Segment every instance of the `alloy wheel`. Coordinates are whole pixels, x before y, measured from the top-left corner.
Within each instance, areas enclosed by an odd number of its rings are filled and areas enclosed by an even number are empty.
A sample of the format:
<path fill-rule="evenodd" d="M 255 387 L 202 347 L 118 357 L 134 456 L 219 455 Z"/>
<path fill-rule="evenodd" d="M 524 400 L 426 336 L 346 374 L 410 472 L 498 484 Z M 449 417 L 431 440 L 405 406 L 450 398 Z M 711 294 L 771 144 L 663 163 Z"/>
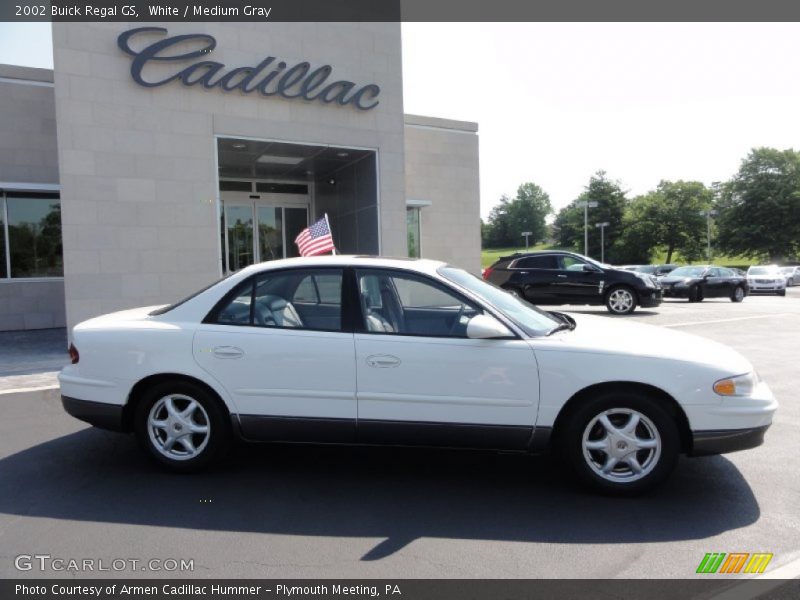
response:
<path fill-rule="evenodd" d="M 583 457 L 590 469 L 600 477 L 610 482 L 619 483 L 627 483 L 639 480 L 650 474 L 658 464 L 662 450 L 662 441 L 658 430 L 652 420 L 639 411 L 628 408 L 612 408 L 602 412 L 590 420 L 583 432 L 582 441 Z"/>
<path fill-rule="evenodd" d="M 182 461 L 194 458 L 201 454 L 208 444 L 210 436 L 210 420 L 205 408 L 196 400 L 183 394 L 170 394 L 159 399 L 150 410 L 147 422 L 147 428 L 150 440 L 154 448 L 167 459 Z"/>
<path fill-rule="evenodd" d="M 608 303 L 612 311 L 620 314 L 629 312 L 632 309 L 634 302 L 633 296 L 631 292 L 625 289 L 616 289 L 618 290 L 613 290 L 609 296 Z"/>

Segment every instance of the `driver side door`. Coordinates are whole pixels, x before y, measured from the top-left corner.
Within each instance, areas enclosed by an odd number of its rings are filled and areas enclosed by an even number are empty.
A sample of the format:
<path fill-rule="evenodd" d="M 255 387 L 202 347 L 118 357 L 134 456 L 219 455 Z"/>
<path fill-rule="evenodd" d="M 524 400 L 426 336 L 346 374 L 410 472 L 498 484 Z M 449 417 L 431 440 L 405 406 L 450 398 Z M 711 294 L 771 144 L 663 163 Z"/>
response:
<path fill-rule="evenodd" d="M 398 270 L 360 269 L 356 272 L 360 296 L 361 322 L 355 335 L 359 442 L 524 449 L 530 440 L 538 406 L 538 373 L 532 348 L 522 339 L 470 339 L 465 335 L 469 318 L 485 311 L 439 281 Z"/>

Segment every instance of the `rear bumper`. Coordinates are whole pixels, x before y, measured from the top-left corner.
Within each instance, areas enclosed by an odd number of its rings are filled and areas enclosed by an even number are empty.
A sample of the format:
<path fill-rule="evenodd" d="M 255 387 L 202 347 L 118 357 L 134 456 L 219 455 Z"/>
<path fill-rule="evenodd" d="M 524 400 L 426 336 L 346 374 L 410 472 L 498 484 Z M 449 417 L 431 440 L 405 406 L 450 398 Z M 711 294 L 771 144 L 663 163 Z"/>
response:
<path fill-rule="evenodd" d="M 761 425 L 763 426 L 733 430 L 714 430 L 693 432 L 691 456 L 700 456 L 720 454 L 753 448 L 763 444 L 765 432 L 771 425 Z"/>
<path fill-rule="evenodd" d="M 82 400 L 62 395 L 62 404 L 66 412 L 72 416 L 78 419 L 100 428 L 115 431 L 123 431 L 123 406 L 105 403 Z"/>

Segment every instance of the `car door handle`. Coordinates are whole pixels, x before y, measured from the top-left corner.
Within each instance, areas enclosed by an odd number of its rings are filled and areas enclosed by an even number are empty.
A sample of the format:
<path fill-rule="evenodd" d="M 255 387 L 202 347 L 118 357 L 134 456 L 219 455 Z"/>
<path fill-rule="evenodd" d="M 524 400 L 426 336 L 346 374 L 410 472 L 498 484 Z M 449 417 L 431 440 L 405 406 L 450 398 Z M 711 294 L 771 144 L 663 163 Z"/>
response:
<path fill-rule="evenodd" d="M 392 355 L 371 355 L 366 358 L 366 362 L 368 366 L 376 368 L 391 368 L 399 366 L 401 364 L 401 360 L 397 357 Z"/>
<path fill-rule="evenodd" d="M 235 359 L 240 358 L 244 355 L 244 351 L 238 347 L 232 346 L 218 346 L 213 348 L 213 352 L 214 356 L 221 359 Z"/>
<path fill-rule="evenodd" d="M 559 278 L 567 278 L 567 275 L 563 274 L 560 274 L 556 276 Z"/>

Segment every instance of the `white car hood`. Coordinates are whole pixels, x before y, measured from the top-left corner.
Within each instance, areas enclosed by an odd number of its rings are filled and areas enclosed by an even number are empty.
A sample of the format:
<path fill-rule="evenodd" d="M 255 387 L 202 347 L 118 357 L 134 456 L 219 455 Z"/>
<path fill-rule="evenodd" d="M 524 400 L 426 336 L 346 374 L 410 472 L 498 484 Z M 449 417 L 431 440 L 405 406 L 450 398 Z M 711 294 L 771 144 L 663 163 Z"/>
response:
<path fill-rule="evenodd" d="M 631 355 L 696 363 L 717 367 L 729 373 L 745 373 L 753 370 L 752 364 L 739 353 L 727 346 L 703 337 L 665 327 L 650 325 L 622 320 L 618 317 L 602 317 L 570 313 L 578 325 L 574 330 L 559 332 L 545 339 L 554 341 L 554 349 L 562 349 L 609 354 Z M 537 348 L 546 350 L 548 346 L 537 344 Z"/>

